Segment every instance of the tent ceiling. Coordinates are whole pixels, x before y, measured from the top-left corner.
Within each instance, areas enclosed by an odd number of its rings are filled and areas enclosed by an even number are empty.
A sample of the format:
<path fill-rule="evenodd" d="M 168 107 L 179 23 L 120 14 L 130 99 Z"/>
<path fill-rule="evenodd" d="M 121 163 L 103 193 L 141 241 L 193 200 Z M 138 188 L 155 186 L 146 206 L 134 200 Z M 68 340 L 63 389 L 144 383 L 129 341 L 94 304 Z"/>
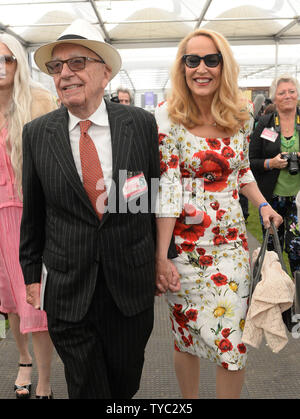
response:
<path fill-rule="evenodd" d="M 300 56 L 300 0 L 220 0 L 72 0 L 47 0 L 18 0 L 0 1 L 0 30 L 16 35 L 27 49 L 33 50 L 38 46 L 57 39 L 61 32 L 76 18 L 83 18 L 99 27 L 105 40 L 120 50 L 123 63 L 122 70 L 113 82 L 114 85 L 121 84 L 136 90 L 145 90 L 162 89 L 168 86 L 169 68 L 175 56 L 177 43 L 187 34 L 200 26 L 216 30 L 225 35 L 233 47 L 241 68 L 241 78 L 273 78 L 275 72 L 290 64 L 288 69 L 297 74 L 300 63 L 296 58 Z M 266 44 L 270 53 L 266 54 Z M 275 66 L 275 56 L 279 67 Z"/>

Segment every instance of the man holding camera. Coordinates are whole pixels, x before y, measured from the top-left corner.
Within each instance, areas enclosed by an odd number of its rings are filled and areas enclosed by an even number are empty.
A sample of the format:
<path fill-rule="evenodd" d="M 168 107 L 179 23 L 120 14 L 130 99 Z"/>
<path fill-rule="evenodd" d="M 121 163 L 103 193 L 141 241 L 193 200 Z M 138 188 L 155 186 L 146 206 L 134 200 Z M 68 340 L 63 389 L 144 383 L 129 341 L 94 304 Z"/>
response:
<path fill-rule="evenodd" d="M 299 142 L 300 120 L 300 110 L 297 105 L 300 94 L 300 86 L 297 79 L 289 75 L 282 75 L 274 80 L 270 89 L 270 97 L 276 106 L 275 112 L 261 117 L 251 136 L 249 151 L 250 162 L 252 171 L 257 181 L 259 188 L 270 204 L 285 219 L 278 230 L 281 245 L 288 254 L 290 267 L 292 274 L 300 269 L 300 233 L 297 224 L 297 211 L 295 197 L 300 189 L 300 176 L 299 163 L 300 153 Z M 270 242 L 269 250 L 273 250 Z"/>

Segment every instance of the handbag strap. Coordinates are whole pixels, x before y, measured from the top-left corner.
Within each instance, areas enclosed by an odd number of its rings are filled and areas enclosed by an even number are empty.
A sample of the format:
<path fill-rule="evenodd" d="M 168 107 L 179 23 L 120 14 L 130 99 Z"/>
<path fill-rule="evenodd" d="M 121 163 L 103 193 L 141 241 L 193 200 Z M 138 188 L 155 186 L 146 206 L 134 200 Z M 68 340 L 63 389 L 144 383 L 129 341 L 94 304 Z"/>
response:
<path fill-rule="evenodd" d="M 255 273 L 254 283 L 256 283 L 261 273 L 261 271 L 265 255 L 267 249 L 268 241 L 270 235 L 271 229 L 273 230 L 273 234 L 271 234 L 271 235 L 273 239 L 274 249 L 278 255 L 279 261 L 282 267 L 285 272 L 288 272 L 284 261 L 283 256 L 281 249 L 278 233 L 276 228 L 272 220 L 270 221 L 271 225 L 270 228 L 266 230 L 266 231 L 262 245 L 259 253 L 257 259 L 258 263 L 258 267 L 256 272 Z"/>
<path fill-rule="evenodd" d="M 267 249 L 269 234 L 270 236 L 270 229 L 267 229 L 265 234 L 263 242 L 256 260 L 257 268 L 256 273 L 255 271 L 255 276 L 253 279 L 252 283 L 257 283 L 257 281 L 261 273 L 261 271 L 265 255 Z"/>
<path fill-rule="evenodd" d="M 282 267 L 285 272 L 288 273 L 283 257 L 283 253 L 282 252 L 278 234 L 277 230 L 272 220 L 271 221 L 271 227 L 273 230 L 273 236 L 272 234 L 274 246 L 275 250 L 278 255 L 279 260 Z"/>

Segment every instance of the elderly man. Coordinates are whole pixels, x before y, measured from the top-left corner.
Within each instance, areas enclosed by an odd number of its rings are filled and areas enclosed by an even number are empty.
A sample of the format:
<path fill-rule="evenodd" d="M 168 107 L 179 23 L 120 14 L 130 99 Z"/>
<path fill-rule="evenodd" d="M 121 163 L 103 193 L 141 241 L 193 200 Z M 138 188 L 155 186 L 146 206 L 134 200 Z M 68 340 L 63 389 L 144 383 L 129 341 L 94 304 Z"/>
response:
<path fill-rule="evenodd" d="M 50 336 L 64 364 L 70 398 L 131 398 L 138 389 L 144 360 L 144 349 L 152 329 L 155 286 L 155 248 L 153 230 L 155 223 L 151 208 L 156 195 L 151 180 L 159 178 L 159 155 L 156 123 L 151 114 L 139 108 L 119 105 L 103 99 L 105 86 L 120 69 L 121 61 L 118 52 L 104 41 L 92 25 L 80 20 L 74 22 L 57 41 L 41 47 L 35 52 L 35 62 L 42 71 L 53 76 L 58 96 L 64 106 L 26 125 L 23 132 L 23 188 L 24 206 L 21 227 L 20 259 L 27 290 L 27 300 L 38 309 L 41 277 L 44 294 L 43 304 L 47 313 Z M 166 280 L 162 277 L 158 285 L 160 291 L 166 291 Z"/>

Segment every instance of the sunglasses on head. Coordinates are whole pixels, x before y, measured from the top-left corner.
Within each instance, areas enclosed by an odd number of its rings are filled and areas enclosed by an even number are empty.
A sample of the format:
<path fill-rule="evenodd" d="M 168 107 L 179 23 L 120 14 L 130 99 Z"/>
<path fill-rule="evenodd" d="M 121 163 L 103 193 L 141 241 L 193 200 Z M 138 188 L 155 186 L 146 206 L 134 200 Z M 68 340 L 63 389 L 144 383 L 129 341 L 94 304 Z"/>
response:
<path fill-rule="evenodd" d="M 2 57 L 4 58 L 6 64 L 11 64 L 16 61 L 16 57 L 13 55 L 0 55 L 0 62 Z"/>
<path fill-rule="evenodd" d="M 203 60 L 206 66 L 212 68 L 218 66 L 218 65 L 222 60 L 222 54 L 220 53 L 216 53 L 214 54 L 209 54 L 202 57 L 194 54 L 189 54 L 183 55 L 182 59 L 186 66 L 190 68 L 195 68 L 199 66 L 201 61 L 202 60 Z"/>
<path fill-rule="evenodd" d="M 66 62 L 68 66 L 71 71 L 79 71 L 84 69 L 86 65 L 86 61 L 94 62 L 105 63 L 102 59 L 96 59 L 88 57 L 76 57 L 65 60 L 55 60 L 45 63 L 46 66 L 49 74 L 58 74 L 62 72 L 63 66 Z"/>

